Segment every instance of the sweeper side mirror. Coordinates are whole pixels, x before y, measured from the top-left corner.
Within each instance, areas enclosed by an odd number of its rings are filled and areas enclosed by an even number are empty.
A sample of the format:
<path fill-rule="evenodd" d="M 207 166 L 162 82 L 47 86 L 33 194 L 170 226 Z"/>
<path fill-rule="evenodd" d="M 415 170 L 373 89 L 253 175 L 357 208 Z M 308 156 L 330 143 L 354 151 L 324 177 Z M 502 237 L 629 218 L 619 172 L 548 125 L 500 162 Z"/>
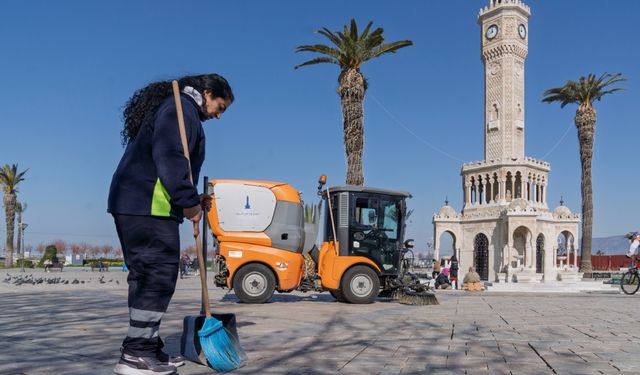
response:
<path fill-rule="evenodd" d="M 326 183 L 326 179 L 327 179 L 326 175 L 322 175 L 319 177 L 318 184 L 318 195 L 321 196 L 322 196 L 322 188 Z"/>

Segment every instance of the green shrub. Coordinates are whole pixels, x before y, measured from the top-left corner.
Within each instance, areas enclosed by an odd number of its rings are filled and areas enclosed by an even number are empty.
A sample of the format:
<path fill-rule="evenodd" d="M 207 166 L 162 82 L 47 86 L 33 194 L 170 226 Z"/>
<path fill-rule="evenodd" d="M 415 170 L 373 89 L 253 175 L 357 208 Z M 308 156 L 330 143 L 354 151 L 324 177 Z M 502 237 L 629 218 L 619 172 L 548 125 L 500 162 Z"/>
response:
<path fill-rule="evenodd" d="M 24 262 L 24 267 L 27 268 L 34 268 L 35 265 L 34 261 L 33 261 L 29 259 L 25 259 Z M 22 259 L 18 259 L 16 263 L 17 263 L 17 267 L 22 267 Z"/>
<path fill-rule="evenodd" d="M 46 247 L 44 255 L 42 257 L 38 263 L 38 267 L 44 267 L 44 262 L 48 259 L 49 259 L 54 263 L 58 262 L 57 254 L 57 250 L 55 246 L 54 245 L 50 245 Z"/>

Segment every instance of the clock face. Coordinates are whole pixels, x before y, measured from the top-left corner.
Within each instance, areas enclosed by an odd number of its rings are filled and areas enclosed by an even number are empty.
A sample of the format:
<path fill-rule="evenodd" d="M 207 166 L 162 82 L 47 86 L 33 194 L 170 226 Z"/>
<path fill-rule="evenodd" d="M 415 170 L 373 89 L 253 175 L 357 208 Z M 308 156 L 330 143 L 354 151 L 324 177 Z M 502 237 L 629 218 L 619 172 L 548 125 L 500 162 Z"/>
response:
<path fill-rule="evenodd" d="M 497 25 L 493 24 L 494 25 L 489 26 L 487 30 L 486 29 L 486 34 L 485 34 L 488 39 L 492 39 L 496 36 L 498 32 L 498 28 Z"/>
<path fill-rule="evenodd" d="M 525 39 L 527 31 L 525 26 L 522 24 L 520 24 L 518 28 L 518 32 L 520 37 L 523 39 Z"/>

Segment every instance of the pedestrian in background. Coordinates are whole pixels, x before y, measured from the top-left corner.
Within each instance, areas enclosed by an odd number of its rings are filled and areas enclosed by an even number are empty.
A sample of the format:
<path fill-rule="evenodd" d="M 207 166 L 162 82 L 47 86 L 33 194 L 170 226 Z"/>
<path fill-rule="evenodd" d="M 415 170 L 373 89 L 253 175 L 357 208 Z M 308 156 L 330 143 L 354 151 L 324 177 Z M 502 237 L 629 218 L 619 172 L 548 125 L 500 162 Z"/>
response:
<path fill-rule="evenodd" d="M 432 259 L 433 265 L 432 278 L 435 279 L 436 279 L 439 274 L 440 274 L 441 270 L 440 262 L 435 259 Z"/>
<path fill-rule="evenodd" d="M 455 254 L 451 256 L 450 263 L 450 280 L 453 286 L 454 282 L 455 284 L 455 289 L 458 289 L 458 276 L 459 266 L 457 258 Z"/>

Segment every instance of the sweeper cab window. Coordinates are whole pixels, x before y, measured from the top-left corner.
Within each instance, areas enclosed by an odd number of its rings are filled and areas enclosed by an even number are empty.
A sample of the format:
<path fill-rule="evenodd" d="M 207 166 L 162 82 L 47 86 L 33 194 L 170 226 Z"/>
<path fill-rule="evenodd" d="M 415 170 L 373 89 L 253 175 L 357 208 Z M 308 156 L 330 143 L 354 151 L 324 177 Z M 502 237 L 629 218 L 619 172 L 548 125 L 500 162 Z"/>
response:
<path fill-rule="evenodd" d="M 392 196 L 382 196 L 378 194 L 354 194 L 351 204 L 351 215 L 349 229 L 349 255 L 355 255 L 366 256 L 378 264 L 384 272 L 396 272 L 398 265 L 400 248 L 398 238 L 400 232 L 401 218 L 401 208 L 400 199 Z"/>

